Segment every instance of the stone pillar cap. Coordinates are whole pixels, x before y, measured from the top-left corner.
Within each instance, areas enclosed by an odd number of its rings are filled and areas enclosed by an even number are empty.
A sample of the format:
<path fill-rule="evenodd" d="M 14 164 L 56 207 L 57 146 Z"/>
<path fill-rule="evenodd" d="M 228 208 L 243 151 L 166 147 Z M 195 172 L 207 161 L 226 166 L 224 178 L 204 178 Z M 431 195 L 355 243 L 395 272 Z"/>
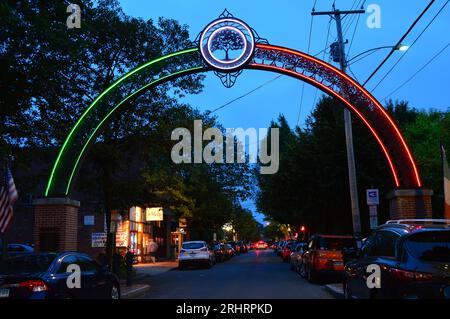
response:
<path fill-rule="evenodd" d="M 76 207 L 80 207 L 80 201 L 69 199 L 71 198 L 65 197 L 58 197 L 56 198 L 38 198 L 33 201 L 33 205 L 36 206 L 50 206 L 63 205 Z"/>
<path fill-rule="evenodd" d="M 392 199 L 398 197 L 408 197 L 429 196 L 433 196 L 434 192 L 430 189 L 399 189 L 391 191 L 387 196 L 387 199 Z"/>

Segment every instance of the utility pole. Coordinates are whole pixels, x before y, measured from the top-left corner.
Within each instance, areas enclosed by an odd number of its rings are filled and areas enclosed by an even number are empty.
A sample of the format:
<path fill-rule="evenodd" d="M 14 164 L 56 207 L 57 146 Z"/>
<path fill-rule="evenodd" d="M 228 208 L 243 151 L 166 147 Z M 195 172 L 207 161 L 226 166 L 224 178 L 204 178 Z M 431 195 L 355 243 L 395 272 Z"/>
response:
<path fill-rule="evenodd" d="M 349 179 L 350 195 L 352 212 L 353 230 L 355 237 L 361 237 L 361 227 L 359 205 L 355 163 L 353 140 L 351 113 L 346 107 L 344 111 L 345 129 L 347 156 Z M 333 4 L 333 11 L 317 12 L 312 12 L 312 16 L 319 15 L 327 15 L 332 17 L 336 22 L 338 42 L 337 43 L 337 51 L 333 59 L 335 62 L 339 62 L 341 70 L 346 74 L 347 61 L 346 63 L 345 44 L 342 31 L 342 20 L 341 15 L 364 14 L 366 10 L 359 10 L 341 11 L 336 9 Z"/>

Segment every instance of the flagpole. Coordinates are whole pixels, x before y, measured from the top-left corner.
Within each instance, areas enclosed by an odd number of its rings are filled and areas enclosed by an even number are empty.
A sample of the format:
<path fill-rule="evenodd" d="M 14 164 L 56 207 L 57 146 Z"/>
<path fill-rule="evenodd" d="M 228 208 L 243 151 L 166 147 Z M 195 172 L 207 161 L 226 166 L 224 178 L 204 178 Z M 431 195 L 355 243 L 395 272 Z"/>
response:
<path fill-rule="evenodd" d="M 7 245 L 6 236 L 6 232 L 0 234 L 1 235 L 2 247 L 2 251 L 1 260 L 4 261 L 7 257 Z M 5 179 L 4 175 L 5 176 L 11 156 L 8 156 L 4 161 L 4 167 L 3 178 Z M 5 186 L 6 188 L 6 185 Z"/>

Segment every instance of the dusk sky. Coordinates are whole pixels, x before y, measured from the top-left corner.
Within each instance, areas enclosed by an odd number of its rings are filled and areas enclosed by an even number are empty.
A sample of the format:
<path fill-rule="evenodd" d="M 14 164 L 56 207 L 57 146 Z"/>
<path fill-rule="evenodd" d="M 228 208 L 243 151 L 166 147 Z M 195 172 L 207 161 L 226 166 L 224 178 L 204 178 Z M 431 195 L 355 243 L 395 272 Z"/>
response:
<path fill-rule="evenodd" d="M 236 17 L 245 21 L 272 44 L 284 46 L 307 52 L 312 8 L 315 0 L 287 0 L 283 1 L 263 0 L 252 1 L 232 0 L 175 0 L 155 1 L 121 0 L 121 4 L 125 13 L 132 16 L 155 20 L 159 17 L 172 18 L 183 24 L 188 24 L 192 40 L 212 20 L 218 17 L 226 7 Z M 284 76 L 244 98 L 220 110 L 216 114 L 220 123 L 229 128 L 267 127 L 269 123 L 281 113 L 285 115 L 291 126 L 296 126 L 300 109 L 300 126 L 304 125 L 305 118 L 312 110 L 316 92 L 314 87 L 305 84 L 303 103 L 301 103 L 302 82 Z M 429 2 L 428 0 L 417 1 L 403 0 L 365 1 L 365 9 L 369 4 L 378 4 L 381 8 L 381 29 L 368 29 L 366 22 L 369 14 L 361 15 L 353 41 L 356 19 L 346 17 L 343 23 L 346 38 L 352 43 L 349 58 L 369 49 L 382 46 L 394 45 Z M 410 77 L 450 42 L 450 7 L 447 7 L 432 24 L 391 73 L 373 93 L 382 103 L 384 98 Z M 450 46 L 411 81 L 390 98 L 408 101 L 411 106 L 421 109 L 436 109 L 440 111 L 448 111 L 450 107 L 450 89 L 448 80 L 450 69 Z M 274 78 L 276 74 L 259 71 L 245 71 L 238 79 L 236 85 L 231 89 L 225 88 L 214 74 L 207 74 L 204 91 L 198 95 L 186 97 L 184 101 L 201 110 L 212 110 Z M 350 66 L 351 74 L 360 82 L 364 82 L 389 51 L 385 48 Z M 315 54 L 323 50 L 327 39 L 327 32 L 330 19 L 326 16 L 315 16 L 313 22 L 312 37 L 310 53 Z M 446 0 L 437 0 L 427 13 L 403 43 L 410 45 L 444 4 Z M 371 91 L 379 81 L 403 53 L 397 51 L 366 87 Z M 364 2 L 363 0 L 336 0 L 336 9 L 349 10 L 354 3 Z M 333 0 L 317 0 L 316 11 L 330 10 Z M 335 25 L 332 21 L 329 42 L 335 41 L 336 35 Z M 327 53 L 325 60 L 330 61 Z"/>

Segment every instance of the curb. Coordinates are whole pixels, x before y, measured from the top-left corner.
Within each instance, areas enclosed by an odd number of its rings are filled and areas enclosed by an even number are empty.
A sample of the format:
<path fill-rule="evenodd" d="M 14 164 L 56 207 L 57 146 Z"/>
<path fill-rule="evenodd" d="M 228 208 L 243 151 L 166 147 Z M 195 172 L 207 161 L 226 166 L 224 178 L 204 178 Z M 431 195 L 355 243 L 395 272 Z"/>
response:
<path fill-rule="evenodd" d="M 151 286 L 147 284 L 143 284 L 138 287 L 131 290 L 121 294 L 121 298 L 126 299 L 132 299 L 143 295 L 150 290 Z"/>
<path fill-rule="evenodd" d="M 325 290 L 335 297 L 337 299 L 344 299 L 344 295 L 343 291 L 342 284 L 328 284 L 326 285 L 325 286 Z"/>

